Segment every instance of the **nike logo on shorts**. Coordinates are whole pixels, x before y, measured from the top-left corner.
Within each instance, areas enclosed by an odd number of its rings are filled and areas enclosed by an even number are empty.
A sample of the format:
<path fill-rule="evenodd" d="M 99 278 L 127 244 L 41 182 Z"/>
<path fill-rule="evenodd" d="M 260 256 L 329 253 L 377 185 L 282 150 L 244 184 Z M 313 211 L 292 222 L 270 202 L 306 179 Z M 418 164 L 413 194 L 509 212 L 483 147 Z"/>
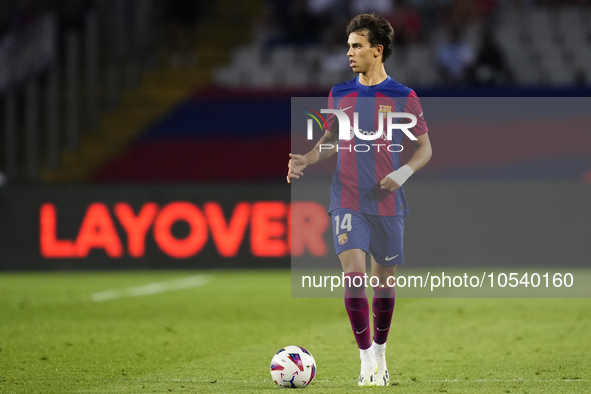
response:
<path fill-rule="evenodd" d="M 386 256 L 385 261 L 390 261 L 394 259 L 400 255 L 399 254 L 395 255 L 396 256 L 389 258 L 391 257 L 387 257 Z"/>

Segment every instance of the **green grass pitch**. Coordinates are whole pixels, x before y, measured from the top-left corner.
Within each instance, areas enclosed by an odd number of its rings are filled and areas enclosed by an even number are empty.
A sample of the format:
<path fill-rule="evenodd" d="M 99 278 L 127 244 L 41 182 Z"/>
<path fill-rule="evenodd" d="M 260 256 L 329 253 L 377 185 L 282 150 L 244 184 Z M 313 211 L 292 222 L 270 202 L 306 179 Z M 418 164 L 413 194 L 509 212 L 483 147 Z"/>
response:
<path fill-rule="evenodd" d="M 388 345 L 388 363 L 392 379 L 390 387 L 361 389 L 356 386 L 359 364 L 358 353 L 341 299 L 290 299 L 290 271 L 177 271 L 168 272 L 67 273 L 0 273 L 0 393 L 185 393 L 284 392 L 270 380 L 269 366 L 271 358 L 280 347 L 293 344 L 305 347 L 316 357 L 318 374 L 306 392 L 330 393 L 375 391 L 437 393 L 560 393 L 591 392 L 591 299 L 398 299 Z"/>

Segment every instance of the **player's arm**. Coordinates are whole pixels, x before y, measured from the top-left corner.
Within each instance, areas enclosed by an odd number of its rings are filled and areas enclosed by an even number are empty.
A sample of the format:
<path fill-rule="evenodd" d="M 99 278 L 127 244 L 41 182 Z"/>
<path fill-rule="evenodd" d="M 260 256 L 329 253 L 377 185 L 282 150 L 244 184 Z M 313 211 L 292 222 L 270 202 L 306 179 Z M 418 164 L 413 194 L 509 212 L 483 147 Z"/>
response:
<path fill-rule="evenodd" d="M 427 133 L 415 137 L 418 139 L 414 143 L 416 148 L 411 158 L 406 165 L 401 167 L 397 170 L 387 175 L 380 183 L 382 189 L 392 192 L 401 187 L 402 185 L 411 175 L 419 170 L 427 164 L 431 158 L 432 154 L 431 144 Z"/>
<path fill-rule="evenodd" d="M 414 173 L 424 167 L 430 160 L 432 156 L 432 150 L 430 141 L 428 133 L 421 135 L 417 136 L 417 141 L 413 141 L 416 149 L 410 160 L 406 163 L 412 169 Z"/>
<path fill-rule="evenodd" d="M 327 130 L 326 130 L 324 135 L 320 139 L 314 148 L 309 152 L 304 155 L 294 154 L 290 153 L 290 159 L 288 165 L 287 183 L 291 183 L 291 178 L 299 179 L 303 174 L 303 170 L 309 165 L 315 164 L 331 157 L 336 151 L 338 144 L 338 133 L 333 133 Z"/>

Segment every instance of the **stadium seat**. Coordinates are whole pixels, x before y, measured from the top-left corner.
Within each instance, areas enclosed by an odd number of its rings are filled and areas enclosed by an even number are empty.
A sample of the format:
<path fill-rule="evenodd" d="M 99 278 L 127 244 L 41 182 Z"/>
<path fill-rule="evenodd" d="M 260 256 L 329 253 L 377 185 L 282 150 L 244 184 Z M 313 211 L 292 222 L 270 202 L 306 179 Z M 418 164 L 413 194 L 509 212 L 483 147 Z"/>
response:
<path fill-rule="evenodd" d="M 296 48 L 291 46 L 282 46 L 276 48 L 272 50 L 270 57 L 270 65 L 276 70 L 289 70 L 296 63 L 296 59 L 295 55 L 296 51 Z"/>
<path fill-rule="evenodd" d="M 292 87 L 307 86 L 309 85 L 308 76 L 308 71 L 307 67 L 302 66 L 300 67 L 292 67 L 289 71 L 285 73 L 284 84 L 287 86 Z"/>
<path fill-rule="evenodd" d="M 248 82 L 246 86 L 257 87 L 270 87 L 275 85 L 277 81 L 277 76 L 275 72 L 272 67 L 259 67 L 251 72 L 251 77 Z"/>

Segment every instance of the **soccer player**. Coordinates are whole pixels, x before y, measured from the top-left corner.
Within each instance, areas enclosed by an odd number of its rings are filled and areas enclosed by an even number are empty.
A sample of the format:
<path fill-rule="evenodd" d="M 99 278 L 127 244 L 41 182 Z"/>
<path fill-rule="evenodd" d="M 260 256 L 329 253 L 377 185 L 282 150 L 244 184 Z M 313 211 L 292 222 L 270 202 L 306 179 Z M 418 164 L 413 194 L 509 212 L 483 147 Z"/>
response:
<path fill-rule="evenodd" d="M 393 130 L 392 141 L 366 141 L 356 137 L 340 140 L 334 114 L 327 118 L 328 128 L 313 150 L 304 155 L 290 153 L 287 182 L 302 177 L 305 167 L 327 159 L 338 151 L 337 167 L 332 181 L 329 212 L 332 217 L 334 244 L 345 275 L 345 306 L 357 344 L 360 350 L 361 368 L 358 386 L 389 385 L 389 377 L 385 356 L 386 344 L 395 303 L 394 286 L 389 277 L 394 277 L 397 265 L 403 262 L 403 239 L 404 217 L 408 214 L 403 185 L 411 175 L 420 169 L 430 160 L 432 152 L 421 105 L 415 92 L 388 76 L 383 63 L 392 53 L 394 31 L 386 19 L 376 14 L 362 14 L 353 18 L 347 28 L 349 65 L 358 75 L 355 79 L 333 86 L 329 96 L 329 108 L 344 110 L 351 120 L 355 111 L 359 112 L 360 123 L 367 112 L 367 100 L 373 100 L 374 123 L 359 129 L 375 131 L 377 122 L 385 121 L 386 112 L 406 112 L 416 116 L 417 124 L 410 130 L 415 138 L 415 151 L 407 163 L 400 167 L 400 149 L 395 149 L 405 136 L 402 130 Z M 371 255 L 371 276 L 379 278 L 379 283 L 372 282 L 373 342 L 370 335 L 369 305 L 364 285 L 359 285 L 366 271 L 366 254 Z M 357 143 L 370 145 L 372 150 L 354 149 Z"/>

